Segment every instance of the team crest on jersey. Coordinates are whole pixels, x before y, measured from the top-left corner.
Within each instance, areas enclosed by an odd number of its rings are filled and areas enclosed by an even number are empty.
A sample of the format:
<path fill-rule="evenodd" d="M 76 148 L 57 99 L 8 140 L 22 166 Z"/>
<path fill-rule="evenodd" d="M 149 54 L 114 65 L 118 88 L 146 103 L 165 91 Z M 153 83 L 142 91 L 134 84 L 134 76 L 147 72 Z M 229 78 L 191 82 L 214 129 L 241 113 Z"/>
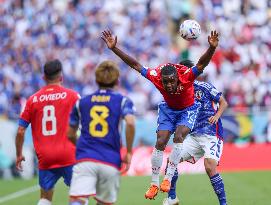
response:
<path fill-rule="evenodd" d="M 195 96 L 199 101 L 203 96 L 203 92 L 201 90 L 197 90 L 195 94 Z"/>
<path fill-rule="evenodd" d="M 157 72 L 155 70 L 151 70 L 150 73 L 151 76 L 157 76 Z"/>
<path fill-rule="evenodd" d="M 179 85 L 179 91 L 182 91 L 184 88 L 182 85 Z"/>

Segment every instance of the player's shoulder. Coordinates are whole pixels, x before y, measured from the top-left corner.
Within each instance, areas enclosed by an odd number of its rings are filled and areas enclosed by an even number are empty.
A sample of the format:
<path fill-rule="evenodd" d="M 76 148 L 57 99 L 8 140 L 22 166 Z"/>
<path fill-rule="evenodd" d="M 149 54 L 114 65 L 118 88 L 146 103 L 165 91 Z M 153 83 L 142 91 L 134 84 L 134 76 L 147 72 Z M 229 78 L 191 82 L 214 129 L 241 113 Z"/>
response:
<path fill-rule="evenodd" d="M 199 81 L 195 80 L 194 82 L 194 86 L 200 88 L 201 89 L 205 89 L 209 90 L 215 87 L 211 84 L 212 83 L 201 81 Z"/>

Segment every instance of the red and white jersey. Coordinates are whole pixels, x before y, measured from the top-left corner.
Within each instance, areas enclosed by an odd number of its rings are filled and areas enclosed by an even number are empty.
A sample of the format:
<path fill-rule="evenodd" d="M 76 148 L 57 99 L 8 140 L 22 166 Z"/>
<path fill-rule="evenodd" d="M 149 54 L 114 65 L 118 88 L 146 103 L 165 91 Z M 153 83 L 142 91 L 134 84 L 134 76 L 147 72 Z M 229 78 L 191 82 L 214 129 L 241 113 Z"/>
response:
<path fill-rule="evenodd" d="M 170 108 L 181 110 L 179 109 L 184 109 L 194 104 L 194 88 L 193 83 L 200 73 L 197 68 L 196 66 L 189 68 L 185 66 L 178 64 L 174 64 L 168 63 L 159 66 L 155 68 L 149 68 L 143 67 L 141 70 L 141 74 L 153 83 L 163 96 L 165 101 Z M 179 84 L 176 92 L 174 93 L 168 93 L 164 88 L 162 83 L 161 70 L 164 66 L 168 66 L 166 65 L 170 65 L 176 68 L 178 75 L 179 80 Z"/>
<path fill-rule="evenodd" d="M 71 165 L 75 163 L 75 147 L 69 140 L 66 135 L 70 113 L 75 103 L 80 96 L 74 91 L 58 85 L 49 85 L 42 88 L 28 99 L 25 107 L 21 115 L 19 123 L 20 126 L 27 127 L 31 122 L 32 133 L 34 146 L 39 162 L 39 169 L 48 169 L 62 167 Z"/>

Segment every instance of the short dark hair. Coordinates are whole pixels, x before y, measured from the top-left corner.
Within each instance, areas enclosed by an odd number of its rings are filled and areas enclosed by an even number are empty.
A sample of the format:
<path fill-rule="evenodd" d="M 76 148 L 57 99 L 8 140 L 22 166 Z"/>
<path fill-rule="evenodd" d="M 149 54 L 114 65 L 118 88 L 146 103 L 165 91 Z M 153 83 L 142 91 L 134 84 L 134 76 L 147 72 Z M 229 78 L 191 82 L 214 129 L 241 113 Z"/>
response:
<path fill-rule="evenodd" d="M 117 84 L 119 76 L 119 69 L 117 65 L 112 61 L 103 61 L 102 63 L 97 66 L 95 73 L 96 81 L 100 88 L 101 87 L 106 87 L 111 88 L 115 86 Z"/>
<path fill-rule="evenodd" d="M 193 61 L 186 59 L 187 60 L 183 60 L 178 63 L 182 65 L 183 65 L 189 68 L 193 67 L 194 65 Z"/>
<path fill-rule="evenodd" d="M 163 67 L 162 66 L 161 72 L 162 76 L 167 75 L 172 75 L 172 74 L 176 75 L 177 73 L 177 71 L 175 67 L 171 65 L 167 65 Z"/>
<path fill-rule="evenodd" d="M 50 80 L 54 80 L 62 71 L 62 66 L 61 62 L 57 59 L 54 60 L 46 62 L 43 69 L 45 77 L 46 77 L 46 79 Z"/>

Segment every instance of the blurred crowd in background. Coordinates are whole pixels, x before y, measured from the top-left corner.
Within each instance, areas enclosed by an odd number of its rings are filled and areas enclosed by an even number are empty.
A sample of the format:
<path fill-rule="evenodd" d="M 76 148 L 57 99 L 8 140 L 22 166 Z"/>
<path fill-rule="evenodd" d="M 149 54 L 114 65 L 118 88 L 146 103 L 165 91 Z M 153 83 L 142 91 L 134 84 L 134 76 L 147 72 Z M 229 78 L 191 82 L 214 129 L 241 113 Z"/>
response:
<path fill-rule="evenodd" d="M 219 90 L 223 91 L 231 108 L 239 110 L 261 106 L 271 106 L 271 4 L 271 0 L 136 0 L 75 0 L 71 1 L 57 0 L 1 0 L 0 13 L 0 112 L 12 119 L 17 119 L 23 101 L 44 84 L 41 77 L 43 63 L 50 59 L 58 58 L 62 61 L 64 69 L 64 81 L 65 85 L 76 90 L 84 95 L 95 90 L 94 70 L 98 63 L 106 59 L 114 59 L 119 65 L 121 70 L 120 89 L 134 101 L 139 115 L 149 110 L 155 110 L 158 102 L 162 100 L 161 96 L 152 85 L 123 63 L 104 45 L 100 38 L 101 31 L 107 28 L 117 35 L 120 46 L 144 65 L 152 67 L 168 62 L 177 62 L 188 58 L 196 62 L 200 56 L 208 46 L 207 37 L 211 29 L 216 29 L 220 34 L 220 45 L 206 71 L 207 79 L 215 85 Z M 190 18 L 195 19 L 201 24 L 202 34 L 198 40 L 190 42 L 182 40 L 178 34 L 178 27 L 183 20 Z"/>

